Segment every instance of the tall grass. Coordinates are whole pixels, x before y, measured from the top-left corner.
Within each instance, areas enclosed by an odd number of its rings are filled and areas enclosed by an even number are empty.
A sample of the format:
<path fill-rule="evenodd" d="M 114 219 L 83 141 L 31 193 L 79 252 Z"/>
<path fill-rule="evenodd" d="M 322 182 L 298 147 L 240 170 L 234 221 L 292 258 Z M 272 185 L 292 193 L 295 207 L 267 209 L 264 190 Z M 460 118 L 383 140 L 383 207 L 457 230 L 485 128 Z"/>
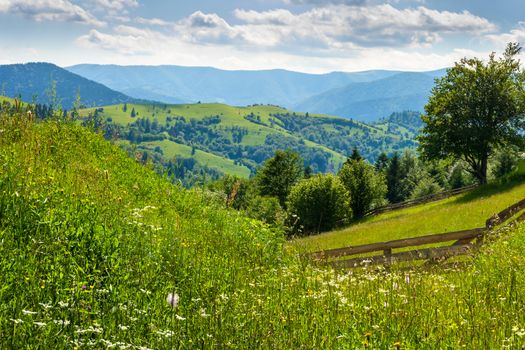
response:
<path fill-rule="evenodd" d="M 170 184 L 96 135 L 78 126 L 56 122 L 32 123 L 21 113 L 0 116 L 0 348 L 84 349 L 91 348 L 154 349 L 255 349 L 357 349 L 514 348 L 525 345 L 525 316 L 523 312 L 525 283 L 525 227 L 520 227 L 506 234 L 460 270 L 438 268 L 434 271 L 338 271 L 314 267 L 285 247 L 282 234 L 260 223 L 219 208 L 212 196 L 200 190 L 188 191 Z M 169 293 L 175 293 L 181 298 L 175 308 L 166 302 Z"/>

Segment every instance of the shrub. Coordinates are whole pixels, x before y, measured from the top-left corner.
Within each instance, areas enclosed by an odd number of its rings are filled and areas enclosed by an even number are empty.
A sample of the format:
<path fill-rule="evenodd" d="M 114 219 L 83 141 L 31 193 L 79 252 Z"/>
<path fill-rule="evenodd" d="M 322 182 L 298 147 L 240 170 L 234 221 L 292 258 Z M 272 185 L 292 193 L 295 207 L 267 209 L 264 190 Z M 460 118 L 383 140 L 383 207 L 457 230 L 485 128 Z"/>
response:
<path fill-rule="evenodd" d="M 260 196 L 256 196 L 250 199 L 246 212 L 249 217 L 257 219 L 274 226 L 279 226 L 283 224 L 285 216 L 285 212 L 280 205 L 279 201 L 276 197 Z"/>
<path fill-rule="evenodd" d="M 442 189 L 436 181 L 431 177 L 427 175 L 422 178 L 417 184 L 413 191 L 412 190 L 411 198 L 414 199 L 422 197 L 440 192 Z"/>
<path fill-rule="evenodd" d="M 287 201 L 288 207 L 289 219 L 293 233 L 297 233 L 302 232 L 306 233 L 319 232 L 329 230 L 338 225 L 344 224 L 349 219 L 351 211 L 349 204 L 349 196 L 348 192 L 338 178 L 330 174 L 324 175 L 317 175 L 301 181 L 292 188 Z"/>

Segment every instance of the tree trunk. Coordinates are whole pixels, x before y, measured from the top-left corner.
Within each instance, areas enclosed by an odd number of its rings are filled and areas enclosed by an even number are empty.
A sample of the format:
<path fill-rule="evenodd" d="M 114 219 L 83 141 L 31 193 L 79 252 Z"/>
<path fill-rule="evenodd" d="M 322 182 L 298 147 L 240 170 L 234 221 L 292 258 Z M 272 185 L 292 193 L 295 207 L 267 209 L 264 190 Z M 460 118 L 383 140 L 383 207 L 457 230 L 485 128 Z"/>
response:
<path fill-rule="evenodd" d="M 466 156 L 465 158 L 466 162 L 470 165 L 470 169 L 466 170 L 473 175 L 480 185 L 483 185 L 487 183 L 487 174 L 488 158 L 488 154 L 481 157 L 481 159 L 477 160 L 475 158 Z"/>
<path fill-rule="evenodd" d="M 476 170 L 475 176 L 477 180 L 480 185 L 483 185 L 487 183 L 487 175 L 488 159 L 488 155 L 484 155 L 480 160 L 480 162 Z"/>
<path fill-rule="evenodd" d="M 481 171 L 480 184 L 482 184 L 482 185 L 487 183 L 487 175 L 488 159 L 488 155 L 485 155 L 481 161 Z"/>

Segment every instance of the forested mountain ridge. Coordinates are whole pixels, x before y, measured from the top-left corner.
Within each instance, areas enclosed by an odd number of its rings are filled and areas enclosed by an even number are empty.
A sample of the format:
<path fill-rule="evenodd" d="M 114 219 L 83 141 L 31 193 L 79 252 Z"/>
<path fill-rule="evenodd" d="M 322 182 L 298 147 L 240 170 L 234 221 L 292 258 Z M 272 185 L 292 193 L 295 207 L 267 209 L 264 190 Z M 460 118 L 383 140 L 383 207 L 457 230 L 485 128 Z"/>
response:
<path fill-rule="evenodd" d="M 376 124 L 367 124 L 357 121 L 320 114 L 296 113 L 277 106 L 259 105 L 237 107 L 221 104 L 162 105 L 148 104 L 120 104 L 82 110 L 80 114 L 104 130 L 106 137 L 116 139 L 123 147 L 140 151 L 144 161 L 151 160 L 162 165 L 178 177 L 183 178 L 189 174 L 179 173 L 187 165 L 208 169 L 207 176 L 218 177 L 222 172 L 247 177 L 279 149 L 290 149 L 299 153 L 313 172 L 336 172 L 355 147 L 368 159 L 373 162 L 383 150 L 388 153 L 416 147 L 414 129 L 386 119 Z"/>
<path fill-rule="evenodd" d="M 91 106 L 130 102 L 139 102 L 140 100 L 132 98 L 120 92 L 115 91 L 101 84 L 85 78 L 50 63 L 28 63 L 24 64 L 0 65 L 0 95 L 20 98 L 25 101 L 29 102 L 33 101 L 40 104 L 59 104 L 66 109 L 70 109 L 74 104 L 77 94 L 80 98 L 80 104 L 87 106 Z"/>
<path fill-rule="evenodd" d="M 409 110 L 421 111 L 434 79 L 444 74 L 444 70 L 424 72 L 408 72 L 375 70 L 360 72 L 335 72 L 324 74 L 308 74 L 283 70 L 237 71 L 229 71 L 206 67 L 154 66 L 129 66 L 84 64 L 66 68 L 70 71 L 106 85 L 111 88 L 138 98 L 145 98 L 170 103 L 218 102 L 233 105 L 272 104 L 295 110 L 328 114 L 368 121 L 376 121 L 398 111 Z"/>

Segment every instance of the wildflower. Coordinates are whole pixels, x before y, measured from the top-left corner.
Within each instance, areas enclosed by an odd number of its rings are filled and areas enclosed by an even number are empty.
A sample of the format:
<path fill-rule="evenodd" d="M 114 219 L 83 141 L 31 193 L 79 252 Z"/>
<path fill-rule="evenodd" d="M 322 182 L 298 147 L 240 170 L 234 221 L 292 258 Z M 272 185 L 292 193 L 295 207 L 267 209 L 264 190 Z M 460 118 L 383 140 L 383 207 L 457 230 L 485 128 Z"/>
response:
<path fill-rule="evenodd" d="M 22 313 L 28 315 L 33 315 L 38 313 L 36 312 L 35 312 L 27 310 L 22 310 Z"/>
<path fill-rule="evenodd" d="M 181 320 L 182 321 L 187 319 L 183 317 L 178 315 L 175 315 L 175 316 L 177 320 Z"/>
<path fill-rule="evenodd" d="M 157 331 L 156 333 L 164 337 L 170 337 L 174 335 L 174 333 L 172 331 L 168 330 L 164 331 Z"/>
<path fill-rule="evenodd" d="M 166 299 L 167 303 L 171 305 L 174 309 L 175 308 L 178 306 L 179 299 L 179 295 L 177 293 L 173 292 L 174 293 L 169 293 Z"/>
<path fill-rule="evenodd" d="M 118 325 L 119 329 L 125 331 L 129 329 L 129 327 L 124 325 Z"/>
<path fill-rule="evenodd" d="M 71 323 L 70 322 L 69 320 L 53 320 L 53 324 L 54 323 L 58 325 L 67 326 Z"/>
<path fill-rule="evenodd" d="M 48 309 L 52 308 L 52 305 L 51 304 L 39 303 L 39 305 L 41 305 L 44 309 Z"/>
<path fill-rule="evenodd" d="M 19 319 L 9 319 L 16 324 L 19 324 L 24 322 L 23 320 Z"/>
<path fill-rule="evenodd" d="M 203 308 L 201 308 L 200 311 L 200 316 L 205 318 L 210 316 L 211 315 L 207 314 L 205 309 Z"/>
<path fill-rule="evenodd" d="M 58 304 L 61 308 L 67 308 L 69 305 L 69 303 L 61 301 L 59 301 Z"/>
<path fill-rule="evenodd" d="M 33 322 L 34 325 L 38 325 L 36 326 L 42 327 L 46 326 L 46 323 L 42 322 Z"/>

